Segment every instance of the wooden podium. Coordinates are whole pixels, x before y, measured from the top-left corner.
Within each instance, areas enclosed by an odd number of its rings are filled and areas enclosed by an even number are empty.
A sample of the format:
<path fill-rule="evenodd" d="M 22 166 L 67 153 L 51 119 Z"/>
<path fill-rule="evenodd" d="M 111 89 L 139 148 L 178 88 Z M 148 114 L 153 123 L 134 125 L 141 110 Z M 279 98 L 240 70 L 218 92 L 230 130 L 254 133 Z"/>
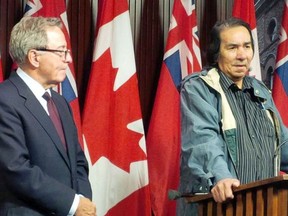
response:
<path fill-rule="evenodd" d="M 238 188 L 234 190 L 234 199 L 222 204 L 215 203 L 211 194 L 203 195 L 197 195 L 190 197 L 185 198 L 187 202 L 191 203 L 191 202 L 199 204 L 198 212 L 199 216 L 288 216 L 288 175 L 284 175 L 276 177 L 267 179 L 239 186 Z"/>

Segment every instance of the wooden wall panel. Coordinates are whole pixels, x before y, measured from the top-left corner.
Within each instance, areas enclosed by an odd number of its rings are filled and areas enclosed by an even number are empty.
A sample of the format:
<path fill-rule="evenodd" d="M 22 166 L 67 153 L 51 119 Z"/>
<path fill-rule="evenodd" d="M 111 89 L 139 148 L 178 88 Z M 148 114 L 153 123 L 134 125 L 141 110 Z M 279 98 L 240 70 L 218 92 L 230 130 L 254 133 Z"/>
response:
<path fill-rule="evenodd" d="M 151 108 L 153 104 L 155 92 L 156 91 L 155 86 L 157 86 L 163 55 L 164 46 L 163 18 L 162 20 L 159 15 L 159 11 L 164 10 L 160 6 L 159 1 L 155 0 L 147 0 L 143 1 L 142 8 L 141 18 L 137 24 L 139 31 L 134 33 L 138 36 L 136 36 L 136 44 L 135 48 L 136 62 L 139 84 L 140 95 L 143 118 L 146 127 L 147 126 L 151 113 Z M 167 0 L 165 4 L 161 3 L 165 6 L 168 1 Z"/>
<path fill-rule="evenodd" d="M 169 28 L 170 20 L 174 0 L 128 0 L 135 53 L 136 66 L 139 84 L 140 97 L 145 129 L 147 130 L 152 109 L 158 82 L 166 40 Z M 95 34 L 95 27 L 97 11 L 97 0 L 66 0 L 70 37 L 71 42 L 76 79 L 79 95 L 80 107 L 82 108 L 84 103 L 87 84 L 89 77 L 92 59 Z M 10 32 L 14 24 L 22 18 L 25 5 L 27 0 L 0 0 L 0 47 L 2 58 L 2 62 L 6 77 L 7 78 L 10 73 L 12 62 L 9 56 L 8 49 L 8 44 Z M 205 56 L 205 47 L 207 43 L 207 35 L 216 19 L 226 17 L 229 12 L 233 1 L 225 0 L 196 0 L 198 21 L 202 54 Z"/>
<path fill-rule="evenodd" d="M 89 76 L 91 65 L 93 52 L 95 29 L 94 15 L 97 13 L 93 11 L 98 9 L 92 6 L 96 1 L 86 0 L 70 0 L 66 1 L 67 9 L 67 16 L 69 25 L 70 33 L 70 37 L 74 64 L 76 76 L 77 85 L 79 97 L 80 108 L 82 109 L 84 104 L 86 88 Z"/>
<path fill-rule="evenodd" d="M 9 56 L 8 44 L 11 30 L 14 25 L 22 16 L 23 7 L 23 3 L 22 0 L 0 0 L 0 47 L 2 63 L 4 73 L 5 77 L 9 76 L 9 72 L 12 64 L 12 60 Z"/>

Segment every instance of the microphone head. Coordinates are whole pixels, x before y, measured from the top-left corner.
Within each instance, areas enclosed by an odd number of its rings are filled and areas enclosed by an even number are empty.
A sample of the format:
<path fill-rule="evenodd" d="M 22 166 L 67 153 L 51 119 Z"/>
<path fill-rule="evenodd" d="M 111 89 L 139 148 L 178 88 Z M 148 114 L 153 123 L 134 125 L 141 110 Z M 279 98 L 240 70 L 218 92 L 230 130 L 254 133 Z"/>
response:
<path fill-rule="evenodd" d="M 182 197 L 182 195 L 179 191 L 173 190 L 169 190 L 168 192 L 168 196 L 169 200 L 175 200 Z"/>

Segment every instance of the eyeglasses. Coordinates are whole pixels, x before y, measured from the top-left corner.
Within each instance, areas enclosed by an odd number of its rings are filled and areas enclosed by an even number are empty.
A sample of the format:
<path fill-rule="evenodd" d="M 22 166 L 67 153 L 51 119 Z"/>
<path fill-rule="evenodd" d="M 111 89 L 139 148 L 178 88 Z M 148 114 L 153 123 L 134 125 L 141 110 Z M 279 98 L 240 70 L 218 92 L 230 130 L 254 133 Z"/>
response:
<path fill-rule="evenodd" d="M 58 56 L 63 57 L 63 53 L 64 55 L 65 61 L 67 58 L 69 53 L 70 56 L 71 52 L 69 49 L 63 50 L 48 49 L 44 48 L 38 48 L 35 50 L 40 51 L 49 52 L 56 53 L 60 53 L 60 55 Z"/>

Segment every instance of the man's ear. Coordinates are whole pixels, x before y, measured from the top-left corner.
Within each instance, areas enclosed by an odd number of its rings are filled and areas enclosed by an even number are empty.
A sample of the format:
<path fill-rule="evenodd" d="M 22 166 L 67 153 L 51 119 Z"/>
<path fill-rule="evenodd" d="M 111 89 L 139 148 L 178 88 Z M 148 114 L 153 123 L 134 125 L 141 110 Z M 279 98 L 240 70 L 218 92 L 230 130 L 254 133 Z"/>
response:
<path fill-rule="evenodd" d="M 38 66 L 39 68 L 39 61 L 40 55 L 38 55 L 37 50 L 33 49 L 32 49 L 30 50 L 29 51 L 27 57 L 28 62 L 32 65 L 37 68 Z"/>

